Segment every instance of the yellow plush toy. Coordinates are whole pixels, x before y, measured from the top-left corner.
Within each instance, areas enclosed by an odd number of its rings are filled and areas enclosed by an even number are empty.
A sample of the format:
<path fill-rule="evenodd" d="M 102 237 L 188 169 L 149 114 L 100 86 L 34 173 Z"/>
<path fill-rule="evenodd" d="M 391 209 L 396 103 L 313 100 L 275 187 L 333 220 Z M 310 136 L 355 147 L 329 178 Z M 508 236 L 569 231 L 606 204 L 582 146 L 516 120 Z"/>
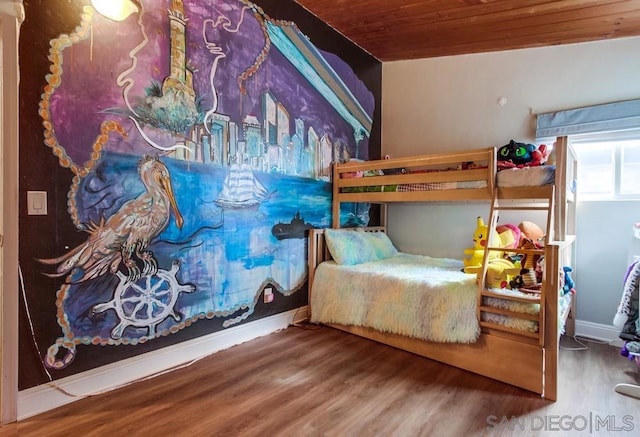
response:
<path fill-rule="evenodd" d="M 518 275 L 522 269 L 507 259 L 492 259 L 487 266 L 487 272 L 485 278 L 485 288 L 496 288 L 500 289 L 509 288 L 509 283 L 513 277 Z M 464 273 L 475 273 L 477 277 L 478 284 L 480 280 L 479 276 L 482 270 L 481 266 L 464 267 Z"/>
<path fill-rule="evenodd" d="M 465 249 L 464 254 L 470 257 L 463 259 L 464 267 L 481 266 L 484 254 L 484 248 L 488 245 L 491 247 L 498 247 L 500 243 L 496 235 L 493 232 L 491 238 L 489 238 L 489 230 L 482 217 L 477 217 L 477 226 L 473 236 L 474 247 Z M 491 251 L 488 255 L 490 260 L 501 257 L 501 252 Z"/>

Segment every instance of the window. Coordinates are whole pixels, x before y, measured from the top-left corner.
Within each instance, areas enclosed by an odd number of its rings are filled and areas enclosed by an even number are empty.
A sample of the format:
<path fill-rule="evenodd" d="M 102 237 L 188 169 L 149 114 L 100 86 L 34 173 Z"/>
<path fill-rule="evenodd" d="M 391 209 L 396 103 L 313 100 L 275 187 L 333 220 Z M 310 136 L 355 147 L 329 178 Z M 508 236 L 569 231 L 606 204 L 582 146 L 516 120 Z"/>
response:
<path fill-rule="evenodd" d="M 640 140 L 634 142 L 631 144 L 623 144 L 621 147 L 621 182 L 620 193 L 623 195 L 638 195 L 640 192 Z"/>
<path fill-rule="evenodd" d="M 576 139 L 572 138 L 572 144 L 578 157 L 578 193 L 581 199 L 588 200 L 640 199 L 640 132 L 634 131 L 630 133 L 608 134 L 608 137 L 591 135 Z"/>

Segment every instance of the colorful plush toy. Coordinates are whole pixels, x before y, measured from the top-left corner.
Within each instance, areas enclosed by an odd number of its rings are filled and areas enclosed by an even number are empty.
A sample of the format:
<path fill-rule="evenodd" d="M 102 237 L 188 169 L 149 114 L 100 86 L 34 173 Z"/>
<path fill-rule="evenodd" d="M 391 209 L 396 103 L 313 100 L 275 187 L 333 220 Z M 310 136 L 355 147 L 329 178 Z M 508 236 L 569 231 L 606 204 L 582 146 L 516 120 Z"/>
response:
<path fill-rule="evenodd" d="M 500 247 L 507 249 L 514 249 L 518 248 L 521 240 L 522 233 L 518 226 L 511 224 L 504 224 L 496 226 L 496 231 L 500 239 Z"/>
<path fill-rule="evenodd" d="M 519 247 L 521 247 L 521 244 L 527 239 L 531 240 L 537 245 L 542 248 L 543 244 L 545 235 L 543 230 L 539 226 L 534 223 L 530 221 L 523 221 L 517 226 L 521 232 L 521 238 Z"/>
<path fill-rule="evenodd" d="M 640 359 L 640 342 L 635 341 L 631 342 L 626 342 L 622 348 L 620 352 L 621 355 L 628 358 L 630 360 L 636 360 Z M 640 364 L 640 361 L 637 362 Z"/>
<path fill-rule="evenodd" d="M 477 226 L 473 236 L 474 247 L 465 249 L 464 254 L 470 257 L 463 259 L 464 267 L 477 266 L 482 265 L 484 254 L 484 248 L 488 246 L 491 247 L 497 247 L 498 243 L 497 242 L 498 240 L 495 236 L 489 239 L 489 230 L 482 217 L 477 217 Z M 501 256 L 501 252 L 491 251 L 489 254 L 489 259 L 493 259 Z"/>
<path fill-rule="evenodd" d="M 508 288 L 512 277 L 520 272 L 520 267 L 508 260 L 499 258 L 489 261 L 485 278 L 485 288 L 496 288 L 503 289 Z M 474 273 L 478 276 L 476 280 L 478 284 L 481 281 L 479 277 L 482 271 L 482 266 L 471 266 L 463 268 L 465 273 Z"/>
<path fill-rule="evenodd" d="M 544 255 L 543 255 L 538 258 L 536 265 L 535 271 L 537 282 L 540 283 L 542 282 L 545 265 L 545 262 Z"/>
<path fill-rule="evenodd" d="M 532 144 L 524 143 L 520 143 L 513 140 L 498 149 L 497 163 L 499 168 L 507 168 L 533 166 L 538 166 L 544 164 L 548 157 L 548 151 L 546 145 L 543 144 L 538 147 Z"/>
<path fill-rule="evenodd" d="M 524 284 L 521 275 L 517 275 L 512 278 L 509 283 L 509 288 L 513 289 L 514 290 L 519 290 L 524 287 Z"/>
<path fill-rule="evenodd" d="M 564 274 L 564 284 L 562 288 L 563 290 L 563 294 L 570 293 L 568 292 L 575 293 L 575 284 L 571 276 L 572 268 L 568 266 L 564 266 L 563 268 Z"/>
<path fill-rule="evenodd" d="M 529 287 L 535 287 L 538 283 L 536 275 L 536 269 L 537 261 L 541 255 L 536 255 L 529 253 L 524 253 L 522 259 L 522 268 L 521 275 L 524 286 Z M 521 242 L 520 248 L 527 250 L 535 250 L 539 247 L 531 240 L 526 237 L 522 243 Z"/>

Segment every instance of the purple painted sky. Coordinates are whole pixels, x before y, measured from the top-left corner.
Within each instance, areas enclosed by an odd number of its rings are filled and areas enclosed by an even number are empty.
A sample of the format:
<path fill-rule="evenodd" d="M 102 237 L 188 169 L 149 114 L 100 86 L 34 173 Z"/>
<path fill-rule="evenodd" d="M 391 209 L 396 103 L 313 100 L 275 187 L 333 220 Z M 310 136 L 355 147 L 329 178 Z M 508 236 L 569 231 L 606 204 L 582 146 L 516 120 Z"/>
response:
<path fill-rule="evenodd" d="M 126 107 L 123 97 L 123 86 L 118 85 L 117 78 L 133 66 L 129 53 L 144 41 L 144 35 L 137 23 L 138 15 L 133 15 L 123 22 L 115 23 L 96 14 L 93 24 L 93 38 L 87 38 L 64 51 L 62 84 L 53 95 L 51 109 L 56 134 L 59 142 L 76 164 L 81 165 L 89 159 L 92 145 L 100 131 L 100 124 L 106 120 L 119 120 L 130 134 L 129 138 L 122 140 L 113 135 L 106 148 L 113 151 L 136 154 L 153 153 L 153 149 L 144 143 L 128 119 L 102 111 L 109 109 Z M 273 45 L 265 61 L 253 76 L 244 83 L 248 94 L 242 97 L 236 79 L 252 64 L 263 48 L 265 41 L 261 28 L 251 10 L 247 10 L 238 32 L 234 33 L 224 30 L 222 25 L 214 28 L 210 24 L 206 30 L 206 38 L 221 47 L 226 56 L 219 60 L 215 82 L 218 98 L 218 112 L 226 115 L 239 124 L 246 114 L 261 115 L 261 94 L 268 89 L 289 111 L 293 130 L 293 118 L 301 118 L 307 126 L 312 126 L 320 136 L 328 133 L 333 142 L 340 141 L 352 151 L 356 148 L 352 128 L 337 113 L 310 85 Z M 160 84 L 169 73 L 169 57 L 170 33 L 167 12 L 171 5 L 171 0 L 152 1 L 147 0 L 143 2 L 142 22 L 148 41 L 135 55 L 137 64 L 124 79 L 133 83 L 128 97 L 132 104 L 145 97 L 145 89 L 154 81 Z M 187 61 L 194 71 L 194 88 L 205 112 L 211 107 L 214 98 L 208 81 L 214 57 L 204 44 L 202 28 L 205 19 L 217 20 L 221 15 L 230 18 L 228 28 L 235 28 L 240 20 L 243 4 L 238 1 L 201 0 L 184 2 L 187 19 Z M 346 63 L 333 54 L 325 53 L 325 57 L 362 105 L 366 112 L 373 116 L 374 98 Z M 360 143 L 360 151 L 368 151 L 368 138 Z"/>

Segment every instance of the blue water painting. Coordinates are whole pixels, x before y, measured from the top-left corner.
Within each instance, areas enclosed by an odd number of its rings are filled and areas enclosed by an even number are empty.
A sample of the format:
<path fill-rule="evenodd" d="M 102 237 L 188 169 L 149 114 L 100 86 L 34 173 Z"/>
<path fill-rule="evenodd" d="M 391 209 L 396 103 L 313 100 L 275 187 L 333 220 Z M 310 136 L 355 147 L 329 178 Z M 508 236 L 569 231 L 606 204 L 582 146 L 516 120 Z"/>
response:
<path fill-rule="evenodd" d="M 170 271 L 174 262 L 180 262 L 176 277 L 178 285 L 189 284 L 195 289 L 180 293 L 174 307 L 181 320 L 235 316 L 228 321 L 228 326 L 244 319 L 253 311 L 258 296 L 267 283 L 273 286 L 285 296 L 297 291 L 307 282 L 307 238 L 278 239 L 272 232 L 273 225 L 290 223 L 293 217 L 298 216 L 311 226 L 319 228 L 330 226 L 331 184 L 324 181 L 272 173 L 253 172 L 267 189 L 268 197 L 255 208 L 229 209 L 217 206 L 215 201 L 222 188 L 228 169 L 219 166 L 163 159 L 170 173 L 178 208 L 185 220 L 181 230 L 172 219 L 167 227 L 149 247 L 156 259 L 160 270 Z M 95 172 L 81 182 L 78 198 L 78 210 L 83 212 L 79 218 L 82 223 L 98 223 L 101 217 L 109 217 L 127 200 L 122 193 L 141 193 L 145 189 L 136 170 L 138 158 L 105 152 Z M 84 284 L 72 285 L 65 303 L 65 311 L 76 336 L 114 336 L 109 333 L 118 319 L 105 315 L 94 324 L 86 323 L 87 311 L 92 299 L 73 298 L 74 290 L 81 294 L 88 286 Z M 150 338 L 175 324 L 175 318 L 167 317 L 150 331 L 148 326 L 128 326 L 124 332 L 128 338 L 137 337 Z M 112 290 L 101 294 L 102 299 L 112 300 L 117 287 L 116 281 L 110 281 Z"/>

